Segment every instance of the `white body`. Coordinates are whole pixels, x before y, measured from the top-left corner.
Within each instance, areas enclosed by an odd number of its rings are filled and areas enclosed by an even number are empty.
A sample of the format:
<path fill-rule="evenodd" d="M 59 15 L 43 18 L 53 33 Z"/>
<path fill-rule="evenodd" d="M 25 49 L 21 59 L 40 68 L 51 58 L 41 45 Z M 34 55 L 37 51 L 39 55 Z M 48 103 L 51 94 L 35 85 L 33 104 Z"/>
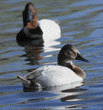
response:
<path fill-rule="evenodd" d="M 61 37 L 61 30 L 59 26 L 55 21 L 47 19 L 43 19 L 39 21 L 38 20 L 39 25 L 41 28 L 43 32 L 43 34 L 44 46 L 49 46 L 61 44 L 59 42 L 55 41 L 57 39 Z"/>
<path fill-rule="evenodd" d="M 44 87 L 57 86 L 67 84 L 78 81 L 83 81 L 83 78 L 77 75 L 70 69 L 66 67 L 55 65 L 51 65 L 47 66 L 43 66 L 35 70 L 34 72 L 30 73 L 26 76 L 28 79 L 32 79 L 36 81 L 40 84 L 41 84 L 42 87 Z"/>

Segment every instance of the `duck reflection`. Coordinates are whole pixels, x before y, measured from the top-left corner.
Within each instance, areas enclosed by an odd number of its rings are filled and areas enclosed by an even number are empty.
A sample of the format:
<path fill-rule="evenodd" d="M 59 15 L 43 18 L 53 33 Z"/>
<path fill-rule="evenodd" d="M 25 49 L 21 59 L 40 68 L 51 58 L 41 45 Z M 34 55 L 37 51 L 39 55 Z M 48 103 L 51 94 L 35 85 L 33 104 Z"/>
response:
<path fill-rule="evenodd" d="M 78 98 L 78 97 L 85 92 L 82 92 L 87 90 L 88 89 L 83 89 L 79 87 L 76 87 L 76 88 L 65 90 L 64 89 L 63 93 L 71 93 L 72 94 L 62 98 L 61 99 L 62 102 L 74 101 L 78 101 L 82 100 Z M 64 91 L 65 91 L 66 92 L 64 92 Z"/>
<path fill-rule="evenodd" d="M 29 89 L 25 88 L 23 89 L 27 91 L 24 92 L 29 92 L 39 91 L 40 93 L 41 94 L 41 92 L 40 91 L 50 93 L 52 93 L 52 95 L 51 95 L 47 98 L 46 96 L 42 96 L 44 97 L 39 99 L 38 97 L 38 99 L 40 102 L 41 100 L 44 101 L 45 104 L 49 104 L 47 103 L 52 104 L 50 105 L 54 104 L 55 100 L 56 102 L 59 101 L 59 106 L 57 106 L 57 109 L 77 109 L 77 108 L 79 109 L 80 107 L 78 106 L 82 105 L 82 102 L 81 101 L 85 100 L 84 97 L 81 96 L 87 92 L 87 89 L 85 89 L 82 87 L 84 83 L 85 82 L 81 83 L 82 84 L 77 86 L 72 85 L 74 86 L 71 88 L 69 88 L 69 85 L 57 87 L 53 87 L 42 89 L 44 90 L 36 89 L 36 87 L 34 91 L 32 90 L 34 89 Z M 32 99 L 32 104 L 33 103 L 35 103 L 35 99 Z M 48 102 L 48 100 L 50 100 L 53 100 L 49 102 L 51 103 Z M 29 100 L 27 101 L 30 102 L 31 100 L 31 99 Z M 42 97 L 41 95 L 39 96 Z M 58 105 L 57 102 L 56 104 Z M 61 107 L 62 104 L 62 108 Z M 82 106 L 81 108 L 82 109 Z"/>
<path fill-rule="evenodd" d="M 70 105 L 69 105 L 64 108 L 71 109 L 83 109 L 83 108 L 78 106 L 82 105 L 81 101 L 86 100 L 81 96 L 86 93 L 87 89 L 82 89 L 81 87 L 77 87 L 72 89 L 63 90 L 64 95 L 65 93 L 69 95 L 66 96 L 61 98 L 61 102 L 70 102 Z"/>
<path fill-rule="evenodd" d="M 42 58 L 40 55 L 41 52 L 42 54 L 43 49 L 42 51 L 42 47 L 38 47 L 34 46 L 36 47 L 25 47 L 26 57 L 28 58 L 25 60 L 31 62 L 27 64 L 32 65 L 40 65 L 39 60 L 43 59 Z"/>

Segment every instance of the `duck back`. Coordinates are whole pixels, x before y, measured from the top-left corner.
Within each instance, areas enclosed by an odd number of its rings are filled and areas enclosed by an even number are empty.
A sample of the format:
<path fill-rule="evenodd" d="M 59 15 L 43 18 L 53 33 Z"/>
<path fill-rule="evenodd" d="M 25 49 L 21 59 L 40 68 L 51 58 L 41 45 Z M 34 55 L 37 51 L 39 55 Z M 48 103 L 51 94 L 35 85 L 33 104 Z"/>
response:
<path fill-rule="evenodd" d="M 33 44 L 35 46 L 39 46 L 43 45 L 44 42 L 42 37 L 43 35 L 43 33 L 40 27 L 39 26 L 35 29 L 30 29 L 27 27 L 24 28 L 17 34 L 16 39 L 17 43 L 22 46 L 28 45 L 29 44 Z"/>
<path fill-rule="evenodd" d="M 43 19 L 39 21 L 39 25 L 41 28 L 43 32 L 43 37 L 44 41 L 49 40 L 55 40 L 61 37 L 61 31 L 60 27 L 55 21 L 47 19 Z"/>
<path fill-rule="evenodd" d="M 70 69 L 66 67 L 55 65 L 51 65 L 47 66 L 44 66 L 37 69 L 31 73 L 26 76 L 27 77 L 24 77 L 32 82 L 36 82 L 35 81 L 39 83 L 39 85 L 40 83 L 42 87 L 44 87 L 57 86 L 67 84 L 78 81 L 83 81 L 83 79 L 77 75 Z"/>

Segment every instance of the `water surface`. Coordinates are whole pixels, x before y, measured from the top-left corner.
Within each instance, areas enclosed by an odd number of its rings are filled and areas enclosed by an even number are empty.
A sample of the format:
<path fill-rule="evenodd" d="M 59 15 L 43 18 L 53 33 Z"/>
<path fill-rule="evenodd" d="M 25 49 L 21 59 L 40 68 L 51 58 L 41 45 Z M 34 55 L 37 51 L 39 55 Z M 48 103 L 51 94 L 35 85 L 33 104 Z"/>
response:
<path fill-rule="evenodd" d="M 39 48 L 39 49 L 28 47 L 22 47 L 17 44 L 16 39 L 16 35 L 22 28 L 22 12 L 26 3 L 29 1 L 27 0 L 0 0 L 0 58 L 0 105 L 1 109 L 19 109 L 23 110 L 42 109 L 48 110 L 53 109 L 98 109 L 98 110 L 103 108 L 103 88 L 102 90 L 103 84 L 103 55 L 103 45 L 102 47 L 103 41 L 103 0 L 54 0 L 43 0 L 36 1 L 31 0 L 35 5 L 36 9 L 38 13 L 38 19 L 51 19 L 60 21 L 61 34 L 60 38 L 55 41 L 60 42 L 50 48 L 43 49 Z M 17 74 L 23 76 L 29 72 L 35 69 L 44 65 L 53 64 L 57 64 L 57 55 L 61 47 L 68 43 L 75 45 L 80 52 L 84 57 L 90 61 L 89 63 L 78 61 L 74 61 L 75 65 L 83 69 L 86 73 L 87 77 L 85 83 L 79 84 L 74 84 L 63 86 L 34 91 L 32 92 L 23 92 L 23 88 L 21 82 L 16 77 Z"/>

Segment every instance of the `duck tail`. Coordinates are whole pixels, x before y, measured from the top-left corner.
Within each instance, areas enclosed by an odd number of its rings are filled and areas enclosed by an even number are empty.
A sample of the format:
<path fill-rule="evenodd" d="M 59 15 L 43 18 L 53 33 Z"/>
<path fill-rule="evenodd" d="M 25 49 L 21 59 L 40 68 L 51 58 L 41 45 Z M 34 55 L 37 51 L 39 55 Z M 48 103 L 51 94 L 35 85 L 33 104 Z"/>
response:
<path fill-rule="evenodd" d="M 21 80 L 24 86 L 25 85 L 30 85 L 32 83 L 30 81 L 25 78 L 21 76 L 17 75 L 17 78 Z"/>
<path fill-rule="evenodd" d="M 60 24 L 60 20 L 55 20 L 55 22 L 59 25 Z"/>

